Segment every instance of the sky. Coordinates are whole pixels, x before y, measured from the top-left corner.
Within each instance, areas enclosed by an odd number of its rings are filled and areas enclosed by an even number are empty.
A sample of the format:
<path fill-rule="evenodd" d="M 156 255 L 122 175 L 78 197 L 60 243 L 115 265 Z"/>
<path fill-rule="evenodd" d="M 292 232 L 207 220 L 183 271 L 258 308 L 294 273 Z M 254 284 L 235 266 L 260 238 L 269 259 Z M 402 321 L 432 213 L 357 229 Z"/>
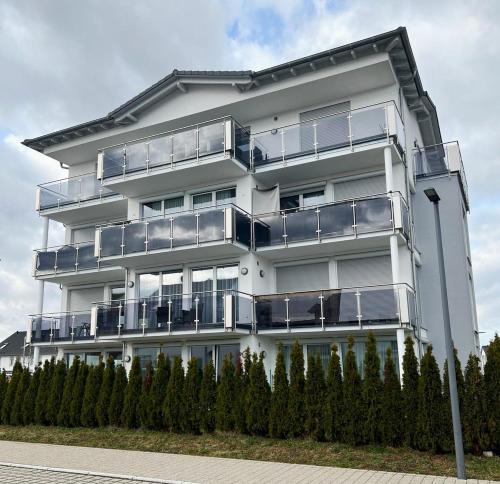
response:
<path fill-rule="evenodd" d="M 246 69 L 257 70 L 403 26 L 407 27 L 422 81 L 437 107 L 444 141 L 459 140 L 469 183 L 471 210 L 469 221 L 478 315 L 482 341 L 484 345 L 500 327 L 500 147 L 498 80 L 500 76 L 500 0 L 377 0 L 185 0 L 88 0 L 79 2 L 62 0 L 0 0 L 0 162 L 3 168 L 0 177 L 0 341 L 16 330 L 26 328 L 27 316 L 35 311 L 37 283 L 31 278 L 32 250 L 40 246 L 42 222 L 35 211 L 35 185 L 66 176 L 56 161 L 23 147 L 19 141 L 103 116 L 176 68 L 201 70 Z M 59 311 L 59 287 L 55 284 L 46 284 L 44 312 Z M 63 229 L 51 222 L 49 246 L 63 241 Z"/>

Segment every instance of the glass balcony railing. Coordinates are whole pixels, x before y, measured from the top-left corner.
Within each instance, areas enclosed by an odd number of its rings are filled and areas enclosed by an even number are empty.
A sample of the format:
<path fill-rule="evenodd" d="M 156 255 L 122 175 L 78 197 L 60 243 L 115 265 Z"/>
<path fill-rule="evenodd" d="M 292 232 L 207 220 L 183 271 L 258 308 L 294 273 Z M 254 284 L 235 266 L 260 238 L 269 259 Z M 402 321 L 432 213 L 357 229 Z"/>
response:
<path fill-rule="evenodd" d="M 414 169 L 415 178 L 418 178 L 454 172 L 459 173 L 460 177 L 461 187 L 467 206 L 469 202 L 468 191 L 468 185 L 459 145 L 457 141 L 445 143 L 415 149 L 413 153 Z"/>
<path fill-rule="evenodd" d="M 83 175 L 59 180 L 39 185 L 37 192 L 37 211 L 49 209 L 59 209 L 70 205 L 93 200 L 101 200 L 108 197 L 118 195 L 116 192 L 102 185 L 101 181 L 97 179 L 96 173 L 89 173 Z"/>
<path fill-rule="evenodd" d="M 254 296 L 255 306 L 255 322 L 257 331 L 268 330 L 284 330 L 288 331 L 298 328 L 324 329 L 328 327 L 399 324 L 414 324 L 414 294 L 407 285 L 388 285 L 341 289 L 330 289 L 326 290 Z"/>
<path fill-rule="evenodd" d="M 98 176 L 104 179 L 145 171 L 147 172 L 162 167 L 172 167 L 182 162 L 198 162 L 206 157 L 233 151 L 234 157 L 249 167 L 248 149 L 241 149 L 248 145 L 249 134 L 233 118 L 228 117 L 174 130 L 127 143 L 106 148 L 100 152 L 99 157 L 100 172 Z"/>
<path fill-rule="evenodd" d="M 31 342 L 51 343 L 57 341 L 71 341 L 85 339 L 92 339 L 95 337 L 91 335 L 91 310 L 83 311 L 37 315 L 30 316 L 31 334 L 29 337 Z"/>
<path fill-rule="evenodd" d="M 404 130 L 401 117 L 393 101 L 343 112 L 254 134 L 250 135 L 250 167 L 257 167 L 275 162 L 285 162 L 301 156 L 312 155 L 317 156 L 322 153 L 339 149 L 352 148 L 358 145 L 383 141 L 388 141 L 392 137 L 404 144 Z"/>
<path fill-rule="evenodd" d="M 227 330 L 232 330 L 236 328 L 250 330 L 252 325 L 252 296 L 233 290 L 217 290 L 186 294 L 167 294 L 160 297 L 156 296 L 141 299 L 95 303 L 96 331 L 96 336 L 118 336 L 124 334 L 141 334 L 154 332 L 196 331 L 206 329 L 223 328 Z"/>
<path fill-rule="evenodd" d="M 353 236 L 398 228 L 402 228 L 405 235 L 409 236 L 409 224 L 407 204 L 397 192 L 383 195 L 344 201 L 307 208 L 287 210 L 261 215 L 254 217 L 255 248 L 279 245 L 286 245 L 297 242 L 318 241 L 338 237 Z M 402 224 L 394 223 L 398 218 L 402 218 Z M 396 209 L 399 217 L 394 217 Z M 402 202 L 395 203 L 399 197 Z"/>
<path fill-rule="evenodd" d="M 126 255 L 136 253 L 148 253 L 153 251 L 175 249 L 191 246 L 198 246 L 209 243 L 218 242 L 238 242 L 250 248 L 251 240 L 251 216 L 234 205 L 226 205 L 226 206 L 167 215 L 100 227 L 98 235 L 98 245 L 101 258 Z"/>
<path fill-rule="evenodd" d="M 101 260 L 95 255 L 95 243 L 92 241 L 78 243 L 52 247 L 45 249 L 39 249 L 34 251 L 34 276 L 42 276 L 76 272 L 88 270 L 98 270 L 104 267 L 110 267 L 114 264 Z"/>

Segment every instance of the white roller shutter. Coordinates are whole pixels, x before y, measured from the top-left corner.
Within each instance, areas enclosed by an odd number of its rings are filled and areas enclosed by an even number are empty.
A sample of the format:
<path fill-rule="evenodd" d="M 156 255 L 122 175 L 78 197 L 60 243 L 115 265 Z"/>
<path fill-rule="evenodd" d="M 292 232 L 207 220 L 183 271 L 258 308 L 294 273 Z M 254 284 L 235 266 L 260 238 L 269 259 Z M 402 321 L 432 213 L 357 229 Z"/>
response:
<path fill-rule="evenodd" d="M 334 197 L 335 201 L 362 197 L 384 193 L 386 192 L 386 181 L 384 175 L 370 177 L 335 183 L 334 186 Z"/>
<path fill-rule="evenodd" d="M 285 292 L 304 291 L 326 289 L 330 288 L 329 279 L 328 262 L 322 263 L 315 263 L 281 267 L 276 268 L 276 277 L 277 293 Z"/>
<path fill-rule="evenodd" d="M 355 259 L 348 259 L 338 261 L 337 269 L 340 288 L 358 287 L 374 285 L 392 284 L 392 273 L 390 256 L 378 256 Z"/>
<path fill-rule="evenodd" d="M 103 301 L 104 297 L 104 287 L 95 287 L 97 288 L 75 289 L 70 291 L 69 295 L 70 307 L 70 311 L 90 311 L 93 302 L 99 302 Z"/>
<path fill-rule="evenodd" d="M 73 243 L 80 243 L 85 242 L 94 241 L 95 237 L 95 227 L 87 227 L 83 228 L 77 229 L 72 230 L 72 235 Z"/>
<path fill-rule="evenodd" d="M 340 103 L 319 108 L 300 113 L 300 122 L 306 122 L 317 118 L 331 115 L 351 110 L 350 109 L 350 101 Z"/>

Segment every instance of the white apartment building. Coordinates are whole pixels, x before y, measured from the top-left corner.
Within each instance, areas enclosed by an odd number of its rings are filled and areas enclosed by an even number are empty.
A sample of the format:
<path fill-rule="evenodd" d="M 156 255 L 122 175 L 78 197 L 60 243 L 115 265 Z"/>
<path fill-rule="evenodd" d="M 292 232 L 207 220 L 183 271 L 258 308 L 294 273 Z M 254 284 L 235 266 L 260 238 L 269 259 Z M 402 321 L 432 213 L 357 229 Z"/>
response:
<path fill-rule="evenodd" d="M 36 207 L 44 222 L 43 239 L 34 254 L 34 277 L 39 281 L 38 306 L 29 320 L 28 337 L 36 362 L 43 346 L 57 347 L 59 357 L 70 359 L 77 354 L 90 363 L 111 354 L 128 368 L 134 355 L 153 362 L 160 351 L 184 360 L 196 356 L 201 366 L 211 357 L 219 371 L 224 354 L 245 350 L 264 351 L 267 374 L 271 379 L 278 341 L 283 343 L 287 355 L 295 339 L 303 345 L 305 355 L 319 352 L 326 366 L 333 342 L 344 352 L 348 335 L 353 335 L 360 365 L 367 331 L 375 332 L 382 360 L 389 345 L 401 370 L 405 337 L 412 336 L 418 355 L 431 343 L 441 366 L 445 358 L 442 313 L 436 258 L 436 241 L 432 207 L 422 191 L 431 186 L 439 192 L 453 337 L 463 363 L 471 352 L 480 353 L 467 223 L 469 207 L 467 185 L 458 143 L 443 143 L 435 106 L 423 88 L 405 29 L 400 29 L 260 71 L 175 71 L 102 118 L 23 142 L 67 168 L 68 178 L 38 186 Z M 45 283 L 61 285 L 61 313 L 47 314 L 42 310 Z M 66 240 L 62 247 L 47 247 L 49 223 L 65 225 Z"/>

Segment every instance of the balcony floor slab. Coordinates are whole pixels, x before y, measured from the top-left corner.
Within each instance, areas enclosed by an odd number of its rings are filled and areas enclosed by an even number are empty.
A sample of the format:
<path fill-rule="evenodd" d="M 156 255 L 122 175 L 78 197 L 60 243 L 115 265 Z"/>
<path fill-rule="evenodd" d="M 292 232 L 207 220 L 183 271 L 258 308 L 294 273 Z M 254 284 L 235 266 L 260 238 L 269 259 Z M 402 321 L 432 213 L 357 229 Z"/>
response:
<path fill-rule="evenodd" d="M 98 283 L 124 280 L 124 269 L 118 266 L 114 266 L 112 267 L 105 267 L 98 269 L 84 270 L 76 272 L 42 273 L 36 275 L 35 279 L 40 280 L 68 285 L 83 284 Z"/>

